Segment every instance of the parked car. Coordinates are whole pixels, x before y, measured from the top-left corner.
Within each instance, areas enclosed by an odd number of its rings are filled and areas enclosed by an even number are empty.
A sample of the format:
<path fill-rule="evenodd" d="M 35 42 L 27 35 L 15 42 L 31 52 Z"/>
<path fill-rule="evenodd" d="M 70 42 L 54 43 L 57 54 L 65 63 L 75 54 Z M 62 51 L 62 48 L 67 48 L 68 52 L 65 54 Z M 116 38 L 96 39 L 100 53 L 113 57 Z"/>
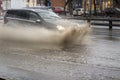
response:
<path fill-rule="evenodd" d="M 105 11 L 104 12 L 106 16 L 107 18 L 108 16 L 111 17 L 115 15 L 115 9 L 113 8 L 107 8 L 103 10 Z"/>
<path fill-rule="evenodd" d="M 120 17 L 120 8 L 106 8 L 104 11 L 105 15 L 111 17 Z"/>
<path fill-rule="evenodd" d="M 62 7 L 53 7 L 53 11 L 58 14 L 65 14 L 64 8 Z"/>
<path fill-rule="evenodd" d="M 73 11 L 73 16 L 79 16 L 84 15 L 84 8 L 75 8 Z"/>

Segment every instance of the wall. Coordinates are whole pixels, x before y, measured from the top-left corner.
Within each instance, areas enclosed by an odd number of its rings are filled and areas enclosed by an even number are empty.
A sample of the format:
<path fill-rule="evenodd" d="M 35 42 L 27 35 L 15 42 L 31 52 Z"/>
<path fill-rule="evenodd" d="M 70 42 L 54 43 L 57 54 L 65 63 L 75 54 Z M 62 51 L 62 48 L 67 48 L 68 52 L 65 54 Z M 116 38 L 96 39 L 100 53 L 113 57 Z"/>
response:
<path fill-rule="evenodd" d="M 51 6 L 59 6 L 64 7 L 65 3 L 65 0 L 51 0 Z"/>
<path fill-rule="evenodd" d="M 26 7 L 26 5 L 25 0 L 11 0 L 11 8 L 19 8 Z"/>
<path fill-rule="evenodd" d="M 10 1 L 3 0 L 2 3 L 2 5 L 1 5 L 3 9 L 4 10 L 12 8 L 11 7 L 11 1 L 9 0 Z"/>
<path fill-rule="evenodd" d="M 28 4 L 27 5 L 27 6 L 32 7 L 32 6 L 36 6 L 37 5 L 36 1 L 37 3 L 37 0 L 29 0 Z"/>

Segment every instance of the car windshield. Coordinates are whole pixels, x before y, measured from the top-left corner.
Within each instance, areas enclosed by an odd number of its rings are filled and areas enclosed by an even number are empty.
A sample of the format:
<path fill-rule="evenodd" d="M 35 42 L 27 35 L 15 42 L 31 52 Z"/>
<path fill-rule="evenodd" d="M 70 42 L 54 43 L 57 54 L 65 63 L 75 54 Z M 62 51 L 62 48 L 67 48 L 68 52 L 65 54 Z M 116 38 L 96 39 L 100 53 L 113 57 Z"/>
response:
<path fill-rule="evenodd" d="M 54 13 L 55 12 L 47 11 L 41 11 L 37 13 L 44 19 L 60 19 L 61 17 Z"/>
<path fill-rule="evenodd" d="M 52 11 L 54 10 L 50 7 L 38 6 L 40 7 L 28 7 L 26 8 L 33 9 L 40 9 Z"/>

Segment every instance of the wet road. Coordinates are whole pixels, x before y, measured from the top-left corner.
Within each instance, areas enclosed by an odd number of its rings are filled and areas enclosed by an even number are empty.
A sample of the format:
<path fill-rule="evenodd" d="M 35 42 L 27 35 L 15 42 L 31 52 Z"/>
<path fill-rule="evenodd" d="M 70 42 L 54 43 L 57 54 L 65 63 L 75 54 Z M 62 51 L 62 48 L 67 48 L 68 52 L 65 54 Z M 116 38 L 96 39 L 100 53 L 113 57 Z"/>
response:
<path fill-rule="evenodd" d="M 93 33 L 90 36 L 89 40 L 86 41 L 87 44 L 82 44 L 78 43 L 74 45 L 70 45 L 62 49 L 51 49 L 39 48 L 40 44 L 21 43 L 9 41 L 4 41 L 0 40 L 0 77 L 4 78 L 8 80 L 120 80 L 120 38 L 119 34 L 120 30 L 113 30 L 112 34 L 107 31 L 109 30 L 101 29 L 93 29 Z"/>

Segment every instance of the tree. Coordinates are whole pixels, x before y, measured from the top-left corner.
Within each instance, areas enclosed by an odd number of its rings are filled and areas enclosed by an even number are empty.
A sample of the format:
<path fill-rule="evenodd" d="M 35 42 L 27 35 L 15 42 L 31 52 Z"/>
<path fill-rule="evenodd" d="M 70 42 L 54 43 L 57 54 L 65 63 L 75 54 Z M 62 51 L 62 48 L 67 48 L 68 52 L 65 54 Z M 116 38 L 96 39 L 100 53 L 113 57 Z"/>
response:
<path fill-rule="evenodd" d="M 91 16 L 92 4 L 92 0 L 90 0 L 90 5 L 89 16 Z"/>
<path fill-rule="evenodd" d="M 48 0 L 45 0 L 45 6 L 47 6 Z"/>
<path fill-rule="evenodd" d="M 72 14 L 72 1 L 74 0 L 67 0 L 65 3 L 64 8 L 64 12 L 66 10 L 66 6 L 69 5 L 70 10 L 70 14 Z"/>
<path fill-rule="evenodd" d="M 96 8 L 96 0 L 93 1 L 94 7 L 94 14 L 97 15 Z"/>
<path fill-rule="evenodd" d="M 73 1 L 74 0 L 67 0 L 65 3 L 64 8 L 67 8 L 65 7 Z"/>

